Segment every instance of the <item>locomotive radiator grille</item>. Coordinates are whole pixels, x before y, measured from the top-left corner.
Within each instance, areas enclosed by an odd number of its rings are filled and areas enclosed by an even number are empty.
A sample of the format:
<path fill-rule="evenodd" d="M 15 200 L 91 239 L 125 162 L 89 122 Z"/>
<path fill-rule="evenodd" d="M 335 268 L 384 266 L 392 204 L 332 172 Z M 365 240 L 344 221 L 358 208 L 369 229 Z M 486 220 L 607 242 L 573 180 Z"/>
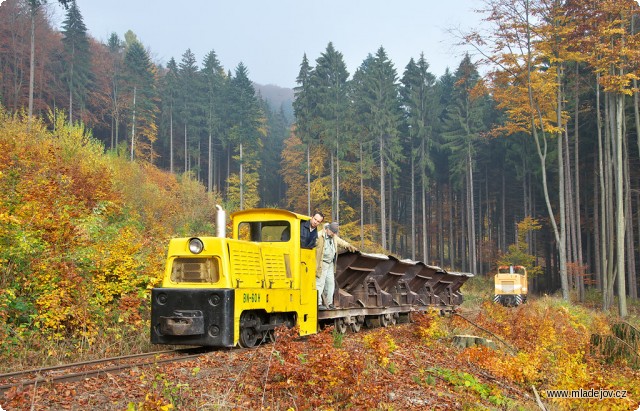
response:
<path fill-rule="evenodd" d="M 203 282 L 214 283 L 219 280 L 219 272 L 218 261 L 213 258 L 175 258 L 172 264 L 171 280 L 175 282 Z"/>

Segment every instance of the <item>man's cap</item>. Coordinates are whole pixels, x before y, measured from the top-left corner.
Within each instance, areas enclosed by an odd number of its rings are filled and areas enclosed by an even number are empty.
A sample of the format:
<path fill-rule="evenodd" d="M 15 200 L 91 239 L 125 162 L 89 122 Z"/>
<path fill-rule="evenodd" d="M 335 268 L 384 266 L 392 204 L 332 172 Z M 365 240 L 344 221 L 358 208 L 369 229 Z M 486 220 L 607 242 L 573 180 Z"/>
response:
<path fill-rule="evenodd" d="M 328 227 L 334 234 L 337 234 L 339 230 L 339 226 L 338 222 L 333 222 L 329 224 Z"/>

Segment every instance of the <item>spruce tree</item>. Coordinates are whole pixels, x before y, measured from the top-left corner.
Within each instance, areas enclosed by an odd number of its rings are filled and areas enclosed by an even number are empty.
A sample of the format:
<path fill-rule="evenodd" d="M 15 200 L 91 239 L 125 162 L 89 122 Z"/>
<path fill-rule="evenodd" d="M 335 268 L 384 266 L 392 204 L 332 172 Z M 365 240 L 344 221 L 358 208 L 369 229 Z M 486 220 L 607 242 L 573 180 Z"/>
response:
<path fill-rule="evenodd" d="M 402 81 L 403 87 L 401 91 L 408 129 L 411 154 L 410 160 L 411 180 L 411 249 L 412 259 L 415 259 L 416 249 L 415 241 L 417 234 L 415 227 L 416 218 L 415 211 L 416 206 L 415 191 L 415 171 L 417 168 L 420 178 L 421 189 L 422 221 L 423 232 L 420 237 L 423 242 L 422 261 L 429 261 L 426 209 L 426 198 L 429 178 L 433 173 L 434 166 L 431 157 L 432 138 L 433 126 L 435 122 L 435 109 L 434 92 L 435 76 L 428 71 L 429 65 L 422 53 L 417 63 L 412 58 L 405 70 Z"/>
<path fill-rule="evenodd" d="M 153 162 L 156 156 L 153 145 L 157 137 L 157 117 L 159 112 L 156 82 L 156 68 L 151 61 L 147 52 L 140 42 L 136 40 L 130 44 L 125 54 L 124 63 L 126 71 L 126 87 L 131 123 L 130 147 L 131 151 L 130 157 L 132 161 L 136 157 L 148 161 Z"/>
<path fill-rule="evenodd" d="M 347 81 L 349 76 L 342 53 L 338 52 L 330 41 L 325 51 L 316 61 L 316 66 L 313 72 L 312 85 L 316 97 L 317 117 L 316 121 L 321 142 L 330 154 L 331 183 L 332 189 L 331 214 L 332 220 L 340 220 L 340 161 L 346 148 L 341 145 L 344 143 L 347 120 L 345 114 L 348 108 L 347 89 Z"/>
<path fill-rule="evenodd" d="M 206 86 L 206 111 L 207 147 L 207 188 L 209 192 L 213 191 L 215 151 L 215 146 L 220 145 L 223 128 L 223 120 L 222 122 L 224 99 L 224 90 L 226 79 L 225 72 L 215 53 L 212 49 L 205 57 L 203 64 L 202 72 L 203 80 Z"/>
<path fill-rule="evenodd" d="M 229 132 L 230 144 L 237 150 L 234 159 L 238 160 L 239 172 L 229 176 L 229 196 L 233 201 L 238 203 L 240 209 L 257 206 L 259 198 L 258 183 L 258 172 L 260 168 L 260 159 L 259 154 L 262 150 L 263 146 L 262 138 L 266 135 L 266 121 L 265 116 L 261 108 L 252 83 L 248 77 L 248 70 L 242 62 L 235 68 L 235 76 L 230 79 L 230 92 L 228 97 L 230 128 Z"/>
<path fill-rule="evenodd" d="M 62 26 L 64 53 L 64 58 L 63 63 L 65 67 L 65 72 L 63 76 L 67 84 L 69 96 L 69 122 L 73 123 L 73 115 L 74 101 L 81 111 L 85 109 L 87 102 L 87 92 L 92 83 L 91 60 L 87 30 L 75 0 L 73 0 L 68 8 L 65 19 Z"/>

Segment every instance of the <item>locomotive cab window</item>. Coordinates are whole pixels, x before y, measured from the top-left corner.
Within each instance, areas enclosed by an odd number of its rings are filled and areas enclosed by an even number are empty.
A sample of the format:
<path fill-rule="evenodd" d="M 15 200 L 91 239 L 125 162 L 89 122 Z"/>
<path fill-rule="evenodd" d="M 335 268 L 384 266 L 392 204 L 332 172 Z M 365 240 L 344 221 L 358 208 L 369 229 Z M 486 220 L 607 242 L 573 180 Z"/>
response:
<path fill-rule="evenodd" d="M 172 265 L 171 280 L 175 282 L 217 283 L 219 279 L 219 262 L 217 258 L 177 258 L 173 260 Z"/>
<path fill-rule="evenodd" d="M 287 221 L 267 221 L 263 222 L 243 222 L 238 225 L 239 240 L 259 242 L 286 242 L 290 240 L 291 236 L 291 232 L 290 223 Z"/>

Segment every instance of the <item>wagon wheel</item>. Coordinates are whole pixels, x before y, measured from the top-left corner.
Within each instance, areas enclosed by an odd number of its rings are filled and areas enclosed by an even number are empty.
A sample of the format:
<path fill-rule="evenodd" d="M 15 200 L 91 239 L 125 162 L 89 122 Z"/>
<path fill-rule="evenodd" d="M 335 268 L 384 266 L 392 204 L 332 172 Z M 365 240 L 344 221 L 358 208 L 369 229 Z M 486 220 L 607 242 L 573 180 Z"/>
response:
<path fill-rule="evenodd" d="M 366 316 L 368 317 L 365 317 L 364 323 L 367 328 L 374 328 L 375 326 L 375 318 L 370 316 Z"/>
<path fill-rule="evenodd" d="M 362 326 L 365 322 L 365 320 L 364 316 L 357 316 L 352 318 L 351 326 L 351 330 L 355 333 L 359 332 L 360 331 Z"/>
<path fill-rule="evenodd" d="M 396 325 L 398 322 L 399 318 L 399 314 L 397 313 L 392 313 L 394 314 L 390 314 L 390 324 L 392 325 Z"/>
<path fill-rule="evenodd" d="M 380 315 L 379 316 L 379 321 L 381 326 L 383 327 L 387 327 L 391 322 L 391 315 L 389 314 L 382 314 Z"/>
<path fill-rule="evenodd" d="M 405 313 L 401 313 L 399 314 L 398 323 L 404 324 L 405 323 L 411 323 L 412 321 L 412 319 L 411 312 L 407 312 Z"/>
<path fill-rule="evenodd" d="M 347 330 L 347 325 L 344 319 L 345 318 L 336 318 L 334 321 L 335 329 L 337 332 L 341 334 L 345 334 Z"/>
<path fill-rule="evenodd" d="M 255 327 L 260 324 L 259 318 L 256 314 L 249 312 L 241 314 L 240 325 L 239 343 L 241 347 L 248 348 L 254 347 L 258 341 L 258 339 L 262 337 L 262 333 L 258 332 Z"/>

